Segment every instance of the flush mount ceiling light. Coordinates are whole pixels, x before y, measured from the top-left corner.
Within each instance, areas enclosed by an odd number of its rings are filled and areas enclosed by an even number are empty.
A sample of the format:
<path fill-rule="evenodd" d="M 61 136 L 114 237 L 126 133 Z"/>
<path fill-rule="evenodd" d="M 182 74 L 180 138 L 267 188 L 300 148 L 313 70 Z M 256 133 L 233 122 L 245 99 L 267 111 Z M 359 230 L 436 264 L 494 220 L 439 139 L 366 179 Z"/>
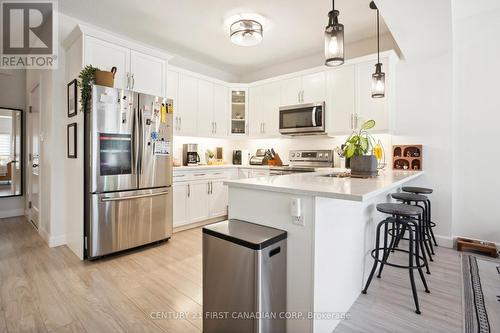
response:
<path fill-rule="evenodd" d="M 380 54 L 379 21 L 379 11 L 375 3 L 373 1 L 369 4 L 371 9 L 376 10 L 377 14 L 377 63 L 375 66 L 375 72 L 372 76 L 372 98 L 383 98 L 385 95 L 385 73 L 381 70 L 382 64 L 380 61 Z"/>
<path fill-rule="evenodd" d="M 329 20 L 328 24 L 325 29 L 325 43 L 324 47 L 325 53 L 325 65 L 330 67 L 342 65 L 344 62 L 344 25 L 339 23 L 338 19 L 339 11 L 335 9 L 334 0 L 332 0 L 332 10 L 328 14 Z"/>
<path fill-rule="evenodd" d="M 263 37 L 263 28 L 262 24 L 255 20 L 249 19 L 240 19 L 231 24 L 230 29 L 230 37 L 232 42 L 237 45 L 244 46 L 253 46 L 258 44 L 262 41 Z"/>

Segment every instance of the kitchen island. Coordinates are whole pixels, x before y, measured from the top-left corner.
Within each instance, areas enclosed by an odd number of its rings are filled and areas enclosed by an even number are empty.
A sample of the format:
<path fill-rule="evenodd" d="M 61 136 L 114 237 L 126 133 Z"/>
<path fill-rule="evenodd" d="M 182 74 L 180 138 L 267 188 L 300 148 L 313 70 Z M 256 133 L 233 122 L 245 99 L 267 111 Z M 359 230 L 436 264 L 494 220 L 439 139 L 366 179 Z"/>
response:
<path fill-rule="evenodd" d="M 342 175 L 339 169 L 319 172 L 278 176 L 261 177 L 250 179 L 224 181 L 229 188 L 229 218 L 243 220 L 288 231 L 287 250 L 287 310 L 291 318 L 287 322 L 287 333 L 293 333 L 316 332 L 314 333 L 332 332 L 359 295 L 372 263 L 370 252 L 374 245 L 375 229 L 378 222 L 385 217 L 374 209 L 377 203 L 390 201 L 390 193 L 396 192 L 402 185 L 408 185 L 415 182 L 423 173 L 414 171 L 382 171 L 378 177 L 369 179 L 342 178 L 328 176 L 333 174 Z M 294 217 L 298 211 L 292 212 L 292 201 L 300 207 L 300 217 Z"/>

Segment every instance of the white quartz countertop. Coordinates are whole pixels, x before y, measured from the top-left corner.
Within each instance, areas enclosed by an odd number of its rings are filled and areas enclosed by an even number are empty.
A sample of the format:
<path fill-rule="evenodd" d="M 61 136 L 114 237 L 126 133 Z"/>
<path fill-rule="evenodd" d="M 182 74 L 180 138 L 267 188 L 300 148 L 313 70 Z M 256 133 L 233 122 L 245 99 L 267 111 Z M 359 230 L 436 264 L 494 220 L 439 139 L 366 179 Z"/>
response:
<path fill-rule="evenodd" d="M 358 178 L 345 178 L 323 177 L 327 174 L 332 173 L 332 170 L 309 173 L 305 173 L 275 176 L 269 176 L 237 180 L 228 180 L 224 182 L 228 186 L 286 193 L 300 194 L 346 200 L 359 201 L 364 201 L 391 188 L 395 188 L 407 182 L 423 175 L 423 171 L 412 171 L 384 170 L 379 172 L 379 176 L 375 178 L 362 179 Z M 343 171 L 339 169 L 331 169 L 337 171 Z"/>
<path fill-rule="evenodd" d="M 272 166 L 266 165 L 241 165 L 225 164 L 223 165 L 205 165 L 187 166 L 183 166 L 173 167 L 174 172 L 175 171 L 189 171 L 204 170 L 229 169 L 263 169 L 267 170 Z"/>

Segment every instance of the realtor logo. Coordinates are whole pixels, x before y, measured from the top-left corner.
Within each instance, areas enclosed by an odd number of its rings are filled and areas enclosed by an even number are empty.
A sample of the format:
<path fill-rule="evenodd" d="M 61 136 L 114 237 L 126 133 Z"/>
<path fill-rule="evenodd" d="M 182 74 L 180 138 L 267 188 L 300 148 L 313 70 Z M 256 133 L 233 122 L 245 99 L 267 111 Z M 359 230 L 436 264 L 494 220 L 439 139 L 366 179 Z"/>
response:
<path fill-rule="evenodd" d="M 2 21 L 1 28 L 1 57 L 0 68 L 17 68 L 50 69 L 56 68 L 57 50 L 57 3 L 54 1 L 14 1 L 1 1 L 1 17 Z"/>

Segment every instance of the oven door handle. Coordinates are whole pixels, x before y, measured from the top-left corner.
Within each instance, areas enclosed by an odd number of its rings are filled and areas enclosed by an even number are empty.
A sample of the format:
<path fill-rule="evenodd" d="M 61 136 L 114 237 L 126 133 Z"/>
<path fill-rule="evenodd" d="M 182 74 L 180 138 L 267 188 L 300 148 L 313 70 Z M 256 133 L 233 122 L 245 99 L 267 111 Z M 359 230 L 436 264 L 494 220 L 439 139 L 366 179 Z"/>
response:
<path fill-rule="evenodd" d="M 312 121 L 313 127 L 316 127 L 317 126 L 316 119 L 316 106 L 314 106 L 312 110 Z"/>
<path fill-rule="evenodd" d="M 169 193 L 167 190 L 166 192 L 154 193 L 148 194 L 136 195 L 124 197 L 103 197 L 101 200 L 102 202 L 117 201 L 129 200 L 143 198 L 154 197 L 163 195 L 167 195 Z"/>

